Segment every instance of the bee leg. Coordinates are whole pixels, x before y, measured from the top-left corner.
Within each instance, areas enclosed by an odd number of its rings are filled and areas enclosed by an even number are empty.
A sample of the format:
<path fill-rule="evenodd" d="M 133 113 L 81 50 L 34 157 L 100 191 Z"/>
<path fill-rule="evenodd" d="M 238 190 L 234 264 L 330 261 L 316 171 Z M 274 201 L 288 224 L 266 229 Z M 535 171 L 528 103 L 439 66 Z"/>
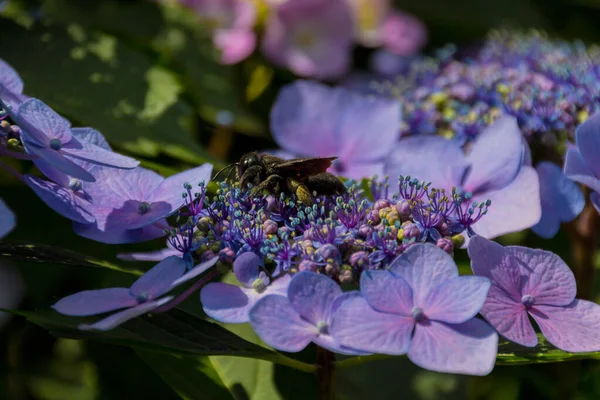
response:
<path fill-rule="evenodd" d="M 346 188 L 343 182 L 339 180 L 336 176 L 330 173 L 325 172 L 314 175 L 308 177 L 306 185 L 311 192 L 316 192 L 321 195 L 337 195 L 341 194 L 346 193 Z"/>
<path fill-rule="evenodd" d="M 279 194 L 281 191 L 281 183 L 283 182 L 283 178 L 278 175 L 270 175 L 267 179 L 252 188 L 250 192 L 250 196 L 254 196 L 263 191 L 267 190 L 275 194 Z"/>
<path fill-rule="evenodd" d="M 244 189 L 246 189 L 250 183 L 254 186 L 258 185 L 262 182 L 261 176 L 262 166 L 252 166 L 247 169 L 242 175 L 239 179 L 240 186 Z"/>
<path fill-rule="evenodd" d="M 287 185 L 290 191 L 296 194 L 296 196 L 303 204 L 308 205 L 312 205 L 313 201 L 312 195 L 309 189 L 303 182 L 291 178 L 287 178 Z"/>

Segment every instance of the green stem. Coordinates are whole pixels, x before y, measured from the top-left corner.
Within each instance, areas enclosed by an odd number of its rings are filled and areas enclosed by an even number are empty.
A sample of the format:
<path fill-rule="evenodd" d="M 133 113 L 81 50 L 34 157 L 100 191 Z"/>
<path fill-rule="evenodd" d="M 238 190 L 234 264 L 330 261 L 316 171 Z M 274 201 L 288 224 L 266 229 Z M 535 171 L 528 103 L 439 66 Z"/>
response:
<path fill-rule="evenodd" d="M 335 367 L 338 369 L 348 368 L 360 365 L 369 362 L 392 358 L 397 356 L 386 355 L 382 354 L 373 354 L 375 355 L 363 356 L 357 356 L 340 361 L 335 362 Z"/>
<path fill-rule="evenodd" d="M 331 352 L 321 347 L 317 347 L 317 383 L 318 393 L 317 400 L 332 400 L 335 398 L 334 381 L 335 359 L 335 355 Z"/>
<path fill-rule="evenodd" d="M 254 356 L 249 356 L 249 358 L 259 359 L 277 364 L 295 369 L 307 373 L 316 373 L 318 370 L 318 365 L 310 364 L 287 357 L 282 355 L 278 353 L 273 353 L 273 355 Z"/>

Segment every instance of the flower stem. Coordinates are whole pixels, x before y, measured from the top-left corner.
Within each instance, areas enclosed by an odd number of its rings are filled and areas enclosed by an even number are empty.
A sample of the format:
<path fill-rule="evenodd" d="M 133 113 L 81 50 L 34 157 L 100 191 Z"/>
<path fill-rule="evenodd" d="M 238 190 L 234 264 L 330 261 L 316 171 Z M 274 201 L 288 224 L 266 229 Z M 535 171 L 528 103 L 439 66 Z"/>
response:
<path fill-rule="evenodd" d="M 158 313 L 167 312 L 181 303 L 191 295 L 219 274 L 218 269 L 212 269 L 201 279 L 185 291 L 179 295 L 171 301 L 161 307 L 154 310 L 153 313 Z"/>
<path fill-rule="evenodd" d="M 335 395 L 334 388 L 334 375 L 335 355 L 331 352 L 321 347 L 317 347 L 317 383 L 318 393 L 317 400 L 333 400 Z"/>

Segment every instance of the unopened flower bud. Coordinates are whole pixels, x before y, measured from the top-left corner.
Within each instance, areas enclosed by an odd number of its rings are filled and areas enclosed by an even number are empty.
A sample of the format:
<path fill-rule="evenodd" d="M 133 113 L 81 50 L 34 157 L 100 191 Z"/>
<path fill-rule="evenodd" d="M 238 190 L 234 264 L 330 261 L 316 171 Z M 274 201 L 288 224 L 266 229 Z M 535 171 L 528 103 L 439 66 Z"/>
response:
<path fill-rule="evenodd" d="M 436 246 L 449 254 L 453 254 L 454 246 L 451 238 L 443 237 L 439 239 L 438 239 L 436 243 Z"/>
<path fill-rule="evenodd" d="M 265 233 L 269 235 L 277 233 L 279 228 L 278 224 L 275 221 L 268 219 L 263 223 L 263 228 Z"/>
<path fill-rule="evenodd" d="M 392 206 L 388 200 L 384 199 L 380 199 L 376 201 L 374 205 L 373 210 L 378 211 L 384 208 Z"/>
<path fill-rule="evenodd" d="M 372 234 L 374 230 L 374 228 L 370 225 L 364 224 L 359 227 L 358 234 L 360 237 L 364 239 L 370 237 Z"/>
<path fill-rule="evenodd" d="M 402 218 L 406 218 L 410 216 L 411 214 L 411 208 L 410 204 L 407 200 L 403 199 L 397 203 L 395 207 L 397 211 L 399 216 Z"/>
<path fill-rule="evenodd" d="M 235 252 L 229 247 L 228 247 L 221 249 L 219 252 L 219 261 L 225 264 L 232 264 L 235 258 Z"/>
<path fill-rule="evenodd" d="M 318 264 L 312 261 L 308 260 L 302 260 L 299 265 L 298 267 L 298 271 L 304 271 L 317 272 L 318 268 Z"/>
<path fill-rule="evenodd" d="M 337 263 L 341 256 L 338 248 L 335 246 L 331 244 L 325 244 L 317 250 L 317 254 L 324 260 L 333 260 L 330 262 Z"/>
<path fill-rule="evenodd" d="M 357 268 L 366 269 L 370 264 L 370 260 L 367 253 L 363 251 L 360 251 L 353 253 L 350 257 L 349 261 L 351 266 L 355 268 Z"/>

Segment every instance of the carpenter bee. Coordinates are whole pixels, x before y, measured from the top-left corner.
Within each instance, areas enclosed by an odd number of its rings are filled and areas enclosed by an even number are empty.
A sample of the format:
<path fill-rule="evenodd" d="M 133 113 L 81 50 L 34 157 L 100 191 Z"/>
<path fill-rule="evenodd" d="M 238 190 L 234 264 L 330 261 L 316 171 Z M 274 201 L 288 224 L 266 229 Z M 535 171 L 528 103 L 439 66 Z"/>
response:
<path fill-rule="evenodd" d="M 272 194 L 277 195 L 281 193 L 294 194 L 304 204 L 309 205 L 313 203 L 313 193 L 320 195 L 332 195 L 346 193 L 346 187 L 336 176 L 326 171 L 337 157 L 317 158 L 299 158 L 287 160 L 271 155 L 251 152 L 242 156 L 239 162 L 232 164 L 218 172 L 215 177 L 228 168 L 236 167 L 236 178 L 243 189 L 247 189 L 252 184 L 251 195 L 259 193 L 265 190 Z"/>

